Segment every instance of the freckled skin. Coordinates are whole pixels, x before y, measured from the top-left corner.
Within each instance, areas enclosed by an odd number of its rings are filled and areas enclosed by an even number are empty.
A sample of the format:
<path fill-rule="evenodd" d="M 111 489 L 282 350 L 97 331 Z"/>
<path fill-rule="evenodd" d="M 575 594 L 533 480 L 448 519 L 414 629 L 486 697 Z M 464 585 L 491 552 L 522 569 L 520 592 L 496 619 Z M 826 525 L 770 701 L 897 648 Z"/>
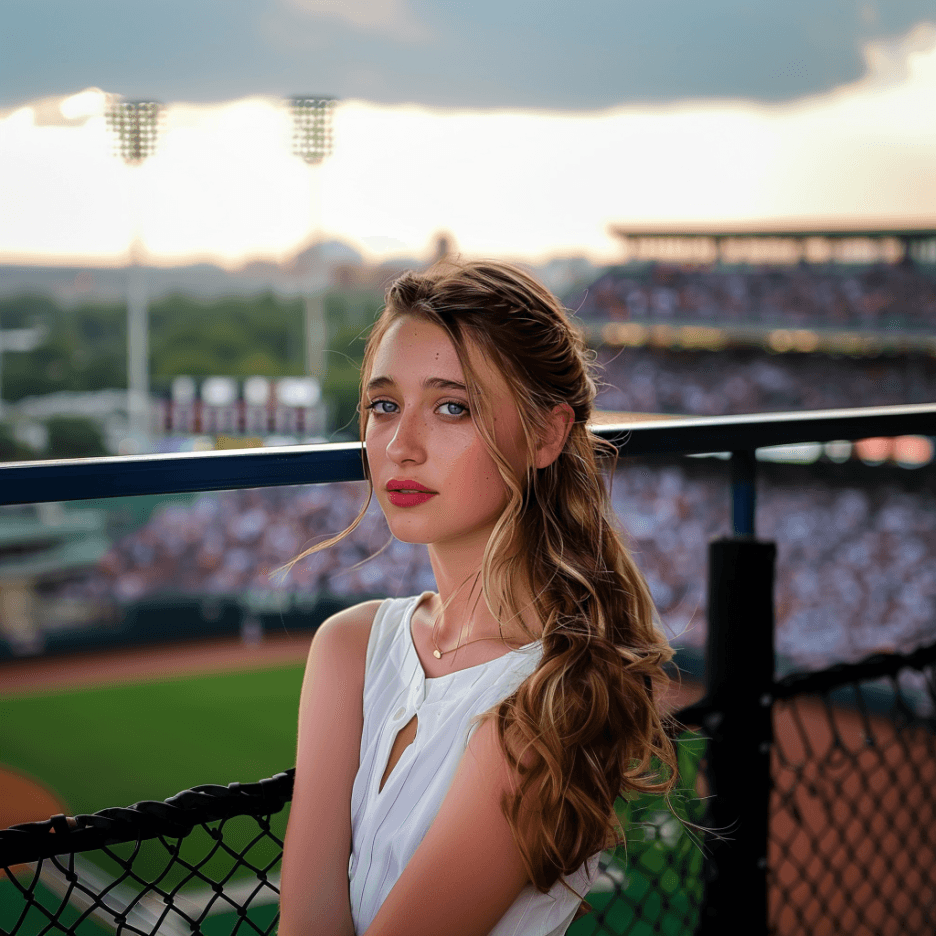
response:
<path fill-rule="evenodd" d="M 365 433 L 365 446 L 376 496 L 394 536 L 405 543 L 426 543 L 442 600 L 467 579 L 473 579 L 481 565 L 484 548 L 508 498 L 504 484 L 467 411 L 468 393 L 447 388 L 423 388 L 423 380 L 434 377 L 464 383 L 464 375 L 453 344 L 442 328 L 413 316 L 403 316 L 391 325 L 377 349 L 369 379 L 378 376 L 391 377 L 394 385 L 366 393 L 364 404 L 385 400 L 369 412 Z M 502 377 L 480 359 L 473 357 L 485 390 L 492 402 L 497 442 L 513 461 L 519 458 L 520 421 Z M 417 507 L 399 508 L 390 503 L 386 484 L 391 478 L 415 480 L 438 494 Z M 454 646 L 458 638 L 459 616 L 457 612 L 437 631 L 441 646 Z M 472 636 L 498 630 L 493 617 L 484 606 L 475 614 Z"/>
<path fill-rule="evenodd" d="M 369 398 L 392 401 L 377 408 L 385 411 L 378 416 L 372 409 L 366 426 L 365 443 L 376 494 L 395 536 L 406 542 L 420 542 L 441 547 L 480 540 L 482 548 L 507 502 L 507 491 L 468 414 L 457 420 L 451 414 L 464 411 L 439 405 L 448 402 L 468 405 L 467 393 L 444 389 L 423 389 L 421 383 L 426 376 L 464 382 L 464 376 L 452 342 L 439 326 L 411 317 L 403 317 L 392 325 L 379 345 L 371 375 L 391 376 L 396 387 L 374 391 Z M 519 434 L 519 421 L 502 379 L 481 366 L 482 377 L 494 400 L 495 426 L 499 444 Z M 420 508 L 395 508 L 388 500 L 385 485 L 392 478 L 413 478 L 439 494 Z"/>

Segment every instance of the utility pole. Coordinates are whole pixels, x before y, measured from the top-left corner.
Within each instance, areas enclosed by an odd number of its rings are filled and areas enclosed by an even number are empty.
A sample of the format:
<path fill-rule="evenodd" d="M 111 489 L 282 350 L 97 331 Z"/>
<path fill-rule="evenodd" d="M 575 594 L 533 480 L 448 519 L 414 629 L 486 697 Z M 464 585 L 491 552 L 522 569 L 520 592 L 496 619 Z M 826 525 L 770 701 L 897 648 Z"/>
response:
<path fill-rule="evenodd" d="M 328 341 L 327 323 L 324 307 L 324 288 L 316 283 L 319 261 L 316 250 L 320 250 L 319 238 L 321 210 L 320 201 L 321 186 L 313 186 L 312 206 L 313 240 L 307 284 L 303 292 L 305 310 L 304 331 L 305 373 L 322 385 L 327 371 L 325 352 Z M 313 168 L 318 167 L 333 150 L 333 111 L 338 99 L 324 96 L 294 96 L 289 102 L 294 124 L 293 141 L 293 153 Z M 317 171 L 312 175 L 315 182 L 320 182 Z"/>
<path fill-rule="evenodd" d="M 139 186 L 134 184 L 132 211 L 133 228 L 128 275 L 127 310 L 128 435 L 137 452 L 148 452 L 151 448 L 150 430 L 149 393 L 148 305 L 143 261 L 144 251 L 139 230 Z M 162 112 L 162 105 L 155 101 L 125 101 L 111 100 L 106 112 L 107 125 L 116 135 L 116 152 L 128 166 L 139 167 L 155 150 L 159 119 Z"/>
<path fill-rule="evenodd" d="M 0 320 L 0 421 L 6 417 L 3 399 L 3 359 L 5 353 L 14 352 L 28 352 L 41 345 L 48 335 L 47 329 L 43 326 L 39 326 L 4 330 Z"/>

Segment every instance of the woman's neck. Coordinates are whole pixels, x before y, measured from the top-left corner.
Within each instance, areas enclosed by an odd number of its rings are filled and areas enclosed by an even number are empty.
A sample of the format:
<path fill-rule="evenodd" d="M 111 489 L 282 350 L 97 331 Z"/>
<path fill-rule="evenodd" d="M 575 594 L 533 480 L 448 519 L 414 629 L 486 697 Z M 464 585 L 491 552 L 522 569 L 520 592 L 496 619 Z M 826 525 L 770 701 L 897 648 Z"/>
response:
<path fill-rule="evenodd" d="M 439 649 L 445 650 L 482 638 L 503 636 L 509 642 L 527 643 L 530 638 L 523 630 L 524 623 L 536 638 L 540 636 L 528 595 L 521 594 L 518 582 L 516 597 L 524 611 L 521 620 L 503 620 L 503 627 L 489 607 L 483 593 L 482 572 L 483 550 L 470 552 L 464 550 L 457 554 L 430 544 L 429 554 L 438 589 L 438 596 L 427 609 L 435 623 L 434 636 Z"/>

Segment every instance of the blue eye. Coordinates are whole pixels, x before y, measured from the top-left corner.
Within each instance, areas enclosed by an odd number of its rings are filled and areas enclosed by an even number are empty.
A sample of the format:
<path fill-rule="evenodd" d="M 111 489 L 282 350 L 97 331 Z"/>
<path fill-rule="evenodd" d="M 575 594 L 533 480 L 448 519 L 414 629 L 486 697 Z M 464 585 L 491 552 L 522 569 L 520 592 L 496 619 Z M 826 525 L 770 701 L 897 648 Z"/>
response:
<path fill-rule="evenodd" d="M 455 407 L 462 411 L 457 413 L 451 413 L 451 412 L 444 414 L 453 417 L 458 417 L 466 415 L 469 413 L 468 407 L 463 404 L 453 401 L 448 401 L 441 404 L 440 407 Z"/>
<path fill-rule="evenodd" d="M 377 408 L 382 404 L 387 404 L 391 406 L 395 406 L 394 402 L 384 399 L 378 399 L 367 404 L 366 409 L 370 410 L 376 415 L 388 415 L 387 411 Z"/>
<path fill-rule="evenodd" d="M 398 405 L 389 399 L 377 399 L 365 405 L 365 409 L 370 410 L 376 416 L 394 415 Z M 470 414 L 467 405 L 454 401 L 446 401 L 438 405 L 437 410 L 440 410 L 444 407 L 455 407 L 459 412 L 445 412 L 441 414 L 451 418 L 461 418 Z M 388 410 L 383 408 L 384 406 L 396 408 Z"/>

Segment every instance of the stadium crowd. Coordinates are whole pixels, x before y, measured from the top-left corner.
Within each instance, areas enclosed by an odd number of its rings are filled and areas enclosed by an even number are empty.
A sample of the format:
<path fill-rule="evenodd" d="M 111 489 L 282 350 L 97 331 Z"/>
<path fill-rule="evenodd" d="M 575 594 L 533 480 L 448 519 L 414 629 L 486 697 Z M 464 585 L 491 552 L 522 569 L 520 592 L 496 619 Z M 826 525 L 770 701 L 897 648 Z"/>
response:
<path fill-rule="evenodd" d="M 158 509 L 147 524 L 115 545 L 90 577 L 66 587 L 69 597 L 108 598 L 130 601 L 162 592 L 249 595 L 265 594 L 286 609 L 292 596 L 329 592 L 340 596 L 407 595 L 435 587 L 425 547 L 393 541 L 374 499 L 359 527 L 337 545 L 298 562 L 285 577 L 274 572 L 305 548 L 346 528 L 365 500 L 366 484 L 357 482 L 204 494 L 188 504 L 169 504 Z M 936 612 L 936 495 L 925 488 L 909 493 L 894 483 L 866 489 L 845 484 L 801 484 L 788 480 L 779 487 L 764 479 L 758 493 L 758 536 L 778 543 L 777 617 L 778 651 L 801 668 L 815 668 L 883 649 L 909 649 L 932 638 Z M 622 462 L 611 487 L 614 506 L 649 582 L 668 635 L 677 643 L 698 647 L 704 642 L 707 542 L 729 531 L 729 498 L 724 467 L 694 458 L 661 462 Z"/>
<path fill-rule="evenodd" d="M 820 354 L 773 354 L 757 349 L 689 352 L 639 348 L 612 349 L 605 346 L 598 351 L 603 386 L 596 402 L 602 410 L 699 415 L 717 415 L 936 402 L 936 359 L 917 355 L 896 359 L 884 357 L 866 359 L 834 358 Z"/>
<path fill-rule="evenodd" d="M 365 501 L 366 485 L 359 482 L 206 494 L 160 507 L 145 525 L 116 543 L 89 577 L 63 586 L 62 597 L 132 601 L 164 592 L 256 596 L 283 602 L 325 591 L 339 596 L 412 594 L 435 587 L 425 548 L 392 541 L 375 498 L 354 533 L 332 547 L 298 562 L 285 577 L 274 573 L 304 549 L 345 529 Z M 779 651 L 799 667 L 814 668 L 884 648 L 907 649 L 932 637 L 936 613 L 936 494 L 925 486 L 930 468 L 900 476 L 920 478 L 913 494 L 894 482 L 866 489 L 845 484 L 846 471 L 820 484 L 797 482 L 797 466 L 788 466 L 784 484 L 772 485 L 765 472 L 758 489 L 758 535 L 778 543 L 777 618 Z M 604 384 L 598 406 L 607 410 L 717 414 L 936 401 L 936 365 L 924 358 L 858 360 L 817 355 L 773 355 L 758 351 L 700 352 L 601 348 Z M 612 488 L 617 514 L 633 539 L 637 561 L 649 580 L 668 634 L 679 643 L 699 645 L 704 641 L 707 541 L 729 531 L 727 480 L 722 462 L 674 458 L 658 463 L 622 460 Z"/>
<path fill-rule="evenodd" d="M 777 652 L 791 660 L 798 669 L 822 668 L 834 662 L 855 660 L 875 651 L 908 650 L 933 639 L 936 616 L 936 495 L 925 489 L 909 492 L 895 484 L 866 489 L 847 484 L 795 482 L 795 467 L 789 466 L 782 486 L 763 478 L 758 486 L 757 537 L 778 543 L 776 591 Z M 613 497 L 617 514 L 634 541 L 637 560 L 649 582 L 663 620 L 675 642 L 699 647 L 704 639 L 707 541 L 730 531 L 729 498 L 724 468 L 719 473 L 686 461 L 661 467 L 644 464 L 625 465 L 614 480 Z"/>
<path fill-rule="evenodd" d="M 393 540 L 378 560 L 360 568 L 354 567 L 388 543 L 389 535 L 375 499 L 370 504 L 365 518 L 353 534 L 336 545 L 296 564 L 286 575 L 280 569 L 304 549 L 341 531 L 353 520 L 364 501 L 367 486 L 360 482 L 225 492 L 197 497 L 191 504 L 174 503 L 157 510 L 145 525 L 113 547 L 87 582 L 74 585 L 76 596 L 101 598 L 110 594 L 122 601 L 131 601 L 162 590 L 198 594 L 237 594 L 275 590 L 313 594 L 325 590 L 337 595 L 386 592 L 391 579 L 393 589 L 422 591 L 426 578 L 412 561 L 416 548 Z"/>
<path fill-rule="evenodd" d="M 897 328 L 915 329 L 932 328 L 936 320 L 936 283 L 914 264 L 878 264 L 864 268 L 808 264 L 787 267 L 767 266 L 746 271 L 719 267 L 683 266 L 657 263 L 645 271 L 629 266 L 614 268 L 604 273 L 589 287 L 582 304 L 574 303 L 582 319 L 658 321 L 693 319 L 711 323 L 752 322 L 792 327 Z"/>

